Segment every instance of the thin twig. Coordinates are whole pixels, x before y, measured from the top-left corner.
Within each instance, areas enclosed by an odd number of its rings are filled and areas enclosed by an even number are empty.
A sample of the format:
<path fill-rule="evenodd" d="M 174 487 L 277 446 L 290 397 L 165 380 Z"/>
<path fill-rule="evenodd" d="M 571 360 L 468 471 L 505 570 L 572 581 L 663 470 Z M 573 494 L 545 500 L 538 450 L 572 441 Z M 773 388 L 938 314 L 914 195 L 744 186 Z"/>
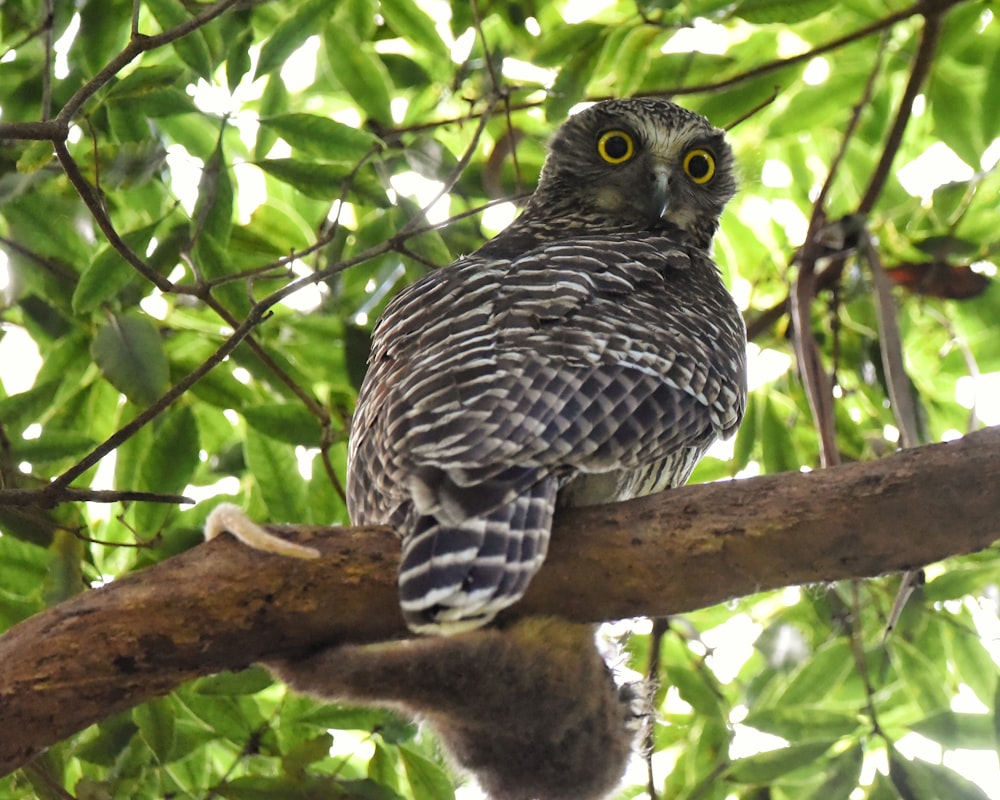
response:
<path fill-rule="evenodd" d="M 174 291 L 174 284 L 154 270 L 127 245 L 118 233 L 108 215 L 99 192 L 87 181 L 66 146 L 65 141 L 56 139 L 52 142 L 57 157 L 71 183 L 72 183 L 104 235 L 120 255 L 137 271 L 151 283 L 165 293 Z"/>
<path fill-rule="evenodd" d="M 170 504 L 194 504 L 195 500 L 183 495 L 131 490 L 98 490 L 64 487 L 54 492 L 50 486 L 38 489 L 0 489 L 0 506 L 9 507 L 26 507 L 30 506 L 47 508 L 65 502 L 92 502 L 96 503 L 143 502 Z"/>
<path fill-rule="evenodd" d="M 670 621 L 668 617 L 654 617 L 652 621 L 652 629 L 649 635 L 649 658 L 646 675 L 646 693 L 651 703 L 659 684 L 659 678 L 661 667 L 662 644 L 664 636 L 670 630 Z M 655 751 L 655 724 L 651 715 L 646 727 L 644 749 L 647 774 L 647 793 L 651 800 L 658 800 L 658 795 L 652 761 L 652 755 Z"/>
<path fill-rule="evenodd" d="M 54 0 L 45 0 L 45 22 L 43 32 L 44 63 L 42 76 L 41 120 L 47 120 L 51 117 L 52 95 L 53 45 L 54 9 Z"/>
<path fill-rule="evenodd" d="M 156 35 L 149 36 L 140 34 L 133 36 L 127 45 L 92 78 L 73 94 L 54 119 L 41 122 L 0 122 L 0 139 L 48 139 L 54 141 L 64 141 L 68 135 L 70 122 L 82 105 L 115 77 L 119 72 L 139 55 L 173 42 L 208 23 L 236 4 L 239 0 L 219 0 L 198 14 L 173 28 Z"/>
<path fill-rule="evenodd" d="M 223 361 L 254 328 L 268 309 L 259 304 L 252 308 L 245 321 L 227 338 L 223 344 L 200 365 L 166 391 L 160 398 L 96 447 L 90 453 L 49 483 L 48 491 L 54 494 L 66 488 L 73 481 L 134 435 L 166 409 L 216 366 Z"/>
<path fill-rule="evenodd" d="M 881 156 L 857 210 L 857 214 L 866 215 L 872 211 L 882 193 L 907 126 L 912 115 L 913 104 L 920 92 L 934 61 L 942 25 L 942 15 L 946 9 L 942 8 L 926 14 L 918 49 L 913 61 L 908 81 L 898 107 L 895 119 L 884 144 Z"/>

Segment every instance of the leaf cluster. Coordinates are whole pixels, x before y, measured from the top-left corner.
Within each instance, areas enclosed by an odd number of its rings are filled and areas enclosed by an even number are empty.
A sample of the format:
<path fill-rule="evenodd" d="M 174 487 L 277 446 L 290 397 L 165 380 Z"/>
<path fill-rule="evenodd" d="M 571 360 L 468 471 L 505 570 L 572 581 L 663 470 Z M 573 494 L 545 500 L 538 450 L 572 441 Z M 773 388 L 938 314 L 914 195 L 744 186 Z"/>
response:
<path fill-rule="evenodd" d="M 830 383 L 837 453 L 842 460 L 874 459 L 895 449 L 901 423 L 890 397 L 901 379 L 887 370 L 871 260 L 840 220 L 858 213 L 894 288 L 893 307 L 921 441 L 935 441 L 977 428 L 990 406 L 965 402 L 976 376 L 1000 371 L 997 197 L 1000 124 L 1000 27 L 988 2 L 617 0 L 581 18 L 580 5 L 542 0 L 377 0 L 240 2 L 7 0 L 0 16 L 0 631 L 60 600 L 197 543 L 209 502 L 179 503 L 225 495 L 261 520 L 346 523 L 343 489 L 348 421 L 365 366 L 371 325 L 393 292 L 492 236 L 538 178 L 547 135 L 579 102 L 638 93 L 672 97 L 729 130 L 743 174 L 743 189 L 724 216 L 715 255 L 748 320 L 758 378 L 731 458 L 705 458 L 694 480 L 817 467 L 822 445 L 809 387 L 791 367 L 797 342 L 813 342 Z M 997 750 L 998 669 L 977 628 L 994 607 L 999 562 L 989 553 L 935 566 L 887 645 L 881 639 L 896 583 L 890 580 L 755 597 L 674 620 L 660 638 L 636 633 L 628 644 L 632 667 L 660 678 L 652 789 L 676 798 L 979 797 L 986 795 L 949 766 L 904 756 L 916 733 L 948 750 Z M 258 669 L 203 681 L 89 729 L 0 784 L 0 797 L 449 797 L 454 780 L 425 734 L 383 713 L 323 707 L 286 695 Z M 751 653 L 724 668 L 707 643 L 735 619 L 755 626 Z M 799 265 L 818 250 L 816 288 L 797 327 L 787 312 Z M 939 175 L 945 146 L 963 166 L 917 192 L 898 169 L 930 154 L 930 175 Z M 789 746 L 750 756 L 733 749 L 748 728 L 782 738 Z M 900 102 L 919 64 L 930 68 L 912 108 Z M 954 711 L 955 699 L 972 693 L 982 714 Z M 83 490 L 110 491 L 112 503 L 78 500 Z"/>

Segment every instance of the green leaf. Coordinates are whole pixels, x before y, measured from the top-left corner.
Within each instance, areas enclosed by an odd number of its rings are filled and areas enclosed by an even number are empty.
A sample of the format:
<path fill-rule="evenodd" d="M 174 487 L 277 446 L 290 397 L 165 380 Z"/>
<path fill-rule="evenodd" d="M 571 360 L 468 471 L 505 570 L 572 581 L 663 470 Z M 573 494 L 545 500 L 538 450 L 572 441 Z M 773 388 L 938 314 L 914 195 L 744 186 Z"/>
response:
<path fill-rule="evenodd" d="M 120 0 L 109 0 L 101 3 L 86 3 L 76 7 L 80 15 L 80 27 L 69 55 L 71 64 L 79 60 L 86 71 L 91 74 L 95 74 L 105 66 L 110 54 L 120 51 L 128 42 L 131 4 Z"/>
<path fill-rule="evenodd" d="M 960 679 L 968 685 L 983 703 L 988 703 L 995 689 L 997 678 L 1000 672 L 989 652 L 976 632 L 971 616 L 963 615 L 967 626 L 943 626 L 942 633 L 950 653 L 950 659 Z"/>
<path fill-rule="evenodd" d="M 9 446 L 10 455 L 17 460 L 34 464 L 60 461 L 67 458 L 80 457 L 90 451 L 97 443 L 92 437 L 82 432 L 46 428 L 39 437 L 31 439 L 12 439 Z"/>
<path fill-rule="evenodd" d="M 980 714 L 956 713 L 949 710 L 936 713 L 910 725 L 910 729 L 940 744 L 947 749 L 960 749 L 993 750 L 997 746 L 993 721 L 989 714 Z"/>
<path fill-rule="evenodd" d="M 546 119 L 557 121 L 564 120 L 569 111 L 583 96 L 596 66 L 597 56 L 603 44 L 603 38 L 595 36 L 585 40 L 579 46 L 574 48 L 560 70 L 545 100 Z"/>
<path fill-rule="evenodd" d="M 195 29 L 172 43 L 173 48 L 182 61 L 192 68 L 200 76 L 206 79 L 210 79 L 213 67 L 210 52 L 203 33 L 200 29 Z M 166 32 L 190 21 L 192 15 L 180 0 L 143 0 L 165 33 Z"/>
<path fill-rule="evenodd" d="M 764 471 L 769 474 L 798 470 L 799 462 L 791 436 L 791 428 L 786 414 L 782 414 L 775 399 L 768 396 L 762 415 L 762 452 Z"/>
<path fill-rule="evenodd" d="M 319 422 L 305 407 L 297 403 L 272 403 L 240 408 L 241 412 L 249 425 L 262 433 L 279 441 L 312 447 L 319 447 L 322 431 Z"/>
<path fill-rule="evenodd" d="M 398 753 L 397 748 L 391 748 L 381 741 L 375 740 L 375 752 L 368 765 L 368 777 L 378 783 L 398 792 L 399 788 Z"/>
<path fill-rule="evenodd" d="M 56 391 L 63 382 L 57 379 L 42 382 L 23 392 L 8 396 L 0 399 L 0 418 L 8 435 L 12 432 L 19 433 L 33 421 L 43 416 L 45 411 L 53 405 Z"/>
<path fill-rule="evenodd" d="M 389 25 L 397 34 L 411 42 L 420 54 L 425 54 L 432 59 L 450 60 L 450 52 L 438 33 L 433 20 L 411 0 L 380 0 L 379 9 Z"/>
<path fill-rule="evenodd" d="M 287 108 L 288 100 L 288 92 L 283 82 L 278 75 L 271 75 L 268 79 L 261 99 L 259 112 L 261 117 L 268 118 L 276 115 Z M 261 126 L 258 131 L 253 151 L 256 158 L 263 158 L 268 155 L 278 138 L 276 132 L 267 126 Z"/>
<path fill-rule="evenodd" d="M 169 366 L 157 328 L 144 316 L 134 313 L 113 316 L 98 330 L 91 347 L 91 355 L 105 378 L 128 398 L 139 405 L 150 405 L 165 392 L 169 384 Z"/>
<path fill-rule="evenodd" d="M 722 699 L 711 675 L 707 668 L 697 666 L 689 662 L 688 664 L 668 663 L 664 669 L 670 684 L 676 686 L 680 696 L 700 714 L 710 717 L 721 715 Z"/>
<path fill-rule="evenodd" d="M 978 98 L 974 98 L 967 70 L 948 64 L 942 60 L 936 66 L 927 87 L 927 97 L 931 107 L 935 132 L 963 161 L 974 169 L 978 169 L 981 156 L 987 144 L 981 135 L 981 126 L 968 123 L 977 116 L 976 103 Z"/>
<path fill-rule="evenodd" d="M 957 800 L 989 800 L 988 795 L 975 784 L 951 770 L 945 767 L 918 760 L 909 760 L 899 754 L 894 748 L 890 748 L 889 757 L 890 777 L 893 784 L 907 800 L 941 800 L 945 798 Z"/>
<path fill-rule="evenodd" d="M 831 4 L 825 0 L 741 0 L 732 13 L 754 24 L 764 24 L 773 23 L 792 24 L 812 18 L 830 9 Z"/>
<path fill-rule="evenodd" d="M 312 114 L 296 113 L 260 119 L 260 125 L 266 128 L 271 128 L 294 148 L 329 162 L 355 163 L 369 152 L 378 144 L 378 139 L 369 133 L 338 122 L 330 118 Z"/>
<path fill-rule="evenodd" d="M 324 16 L 329 14 L 331 9 L 330 4 L 327 0 L 311 0 L 299 6 L 294 13 L 281 22 L 262 47 L 255 72 L 255 77 L 267 75 L 281 68 L 292 53 L 300 47 L 308 37 L 316 33 L 320 27 L 318 21 Z"/>
<path fill-rule="evenodd" d="M 731 780 L 742 783 L 754 785 L 767 784 L 793 771 L 813 765 L 831 748 L 835 741 L 806 741 L 783 748 L 734 761 L 727 771 L 727 777 Z"/>
<path fill-rule="evenodd" d="M 331 25 L 326 28 L 324 52 L 334 76 L 355 102 L 370 118 L 383 125 L 392 125 L 392 118 L 390 104 L 393 89 L 390 77 L 385 66 L 367 44 L 359 41 L 353 31 L 343 26 Z"/>
<path fill-rule="evenodd" d="M 228 243 L 233 220 L 234 190 L 223 152 L 223 136 L 227 123 L 223 120 L 217 145 L 202 172 L 198 187 L 198 197 L 193 216 L 192 241 L 197 241 L 204 231 L 221 247 L 225 247 Z"/>
<path fill-rule="evenodd" d="M 408 746 L 402 744 L 399 748 L 400 757 L 415 800 L 454 800 L 454 789 L 449 778 L 442 767 L 419 754 Z"/>
<path fill-rule="evenodd" d="M 839 685 L 846 675 L 854 669 L 854 662 L 849 643 L 844 638 L 837 638 L 825 644 L 815 651 L 814 656 L 794 672 L 783 693 L 775 699 L 775 706 L 790 707 L 814 702 L 824 698 Z"/>
<path fill-rule="evenodd" d="M 254 694 L 267 688 L 273 684 L 274 680 L 262 666 L 255 666 L 238 672 L 223 672 L 198 680 L 194 687 L 195 691 L 200 694 L 211 695 L 229 695 Z"/>
<path fill-rule="evenodd" d="M 996 103 L 996 98 L 1000 96 L 1000 49 L 995 49 L 990 59 L 983 91 L 976 106 L 981 118 L 981 127 L 984 139 L 988 140 L 1000 131 L 1000 103 Z M 973 167 L 979 167 L 975 163 Z"/>
<path fill-rule="evenodd" d="M 281 181 L 289 184 L 305 194 L 314 197 L 331 200 L 339 195 L 341 182 L 351 173 L 349 167 L 331 164 L 323 164 L 287 158 L 266 160 L 253 162 L 267 173 Z"/>
<path fill-rule="evenodd" d="M 896 664 L 898 674 L 921 709 L 927 712 L 932 713 L 948 708 L 950 704 L 950 693 L 947 686 L 948 678 L 945 665 L 939 662 L 933 662 L 920 650 L 901 638 L 892 641 L 890 652 L 893 660 Z"/>
<path fill-rule="evenodd" d="M 139 730 L 140 735 L 157 759 L 162 764 L 169 763 L 175 739 L 174 718 L 174 712 L 171 702 L 168 698 L 159 698 L 147 702 L 135 708 L 132 713 L 132 717 Z"/>
<path fill-rule="evenodd" d="M 835 738 L 852 734 L 863 722 L 856 713 L 836 710 L 815 706 L 781 704 L 775 707 L 752 710 L 743 721 L 744 725 L 794 741 L 812 738 Z"/>
<path fill-rule="evenodd" d="M 858 785 L 864 757 L 864 749 L 860 746 L 855 746 L 846 752 L 833 758 L 829 766 L 824 773 L 825 778 L 822 784 L 809 796 L 809 800 L 834 800 L 838 798 L 848 798 Z"/>
<path fill-rule="evenodd" d="M 53 159 L 54 153 L 51 142 L 45 140 L 33 142 L 25 149 L 16 162 L 16 168 L 19 173 L 27 174 L 35 172 L 43 167 Z"/>
<path fill-rule="evenodd" d="M 294 774 L 304 773 L 307 768 L 317 762 L 329 757 L 331 747 L 333 743 L 333 738 L 329 732 L 324 732 L 297 744 L 288 750 L 283 759 L 283 766 L 289 773 Z"/>
<path fill-rule="evenodd" d="M 227 86 L 232 93 L 251 68 L 250 48 L 254 41 L 254 31 L 248 24 L 233 41 L 225 62 Z"/>
<path fill-rule="evenodd" d="M 653 55 L 657 55 L 665 35 L 662 30 L 654 26 L 639 25 L 626 33 L 620 41 L 609 38 L 606 47 L 614 47 L 614 52 L 608 55 L 613 65 L 615 92 L 625 96 L 633 94 L 642 83 L 649 69 Z"/>
<path fill-rule="evenodd" d="M 179 405 L 170 409 L 157 421 L 149 451 L 141 466 L 141 485 L 147 490 L 162 493 L 179 493 L 187 486 L 199 464 L 200 445 L 197 421 L 189 405 Z"/>
<path fill-rule="evenodd" d="M 136 271 L 112 245 L 107 244 L 98 253 L 96 257 L 84 271 L 73 293 L 72 302 L 72 310 L 76 315 L 87 314 L 96 310 L 109 299 L 114 297 L 139 275 Z M 156 224 L 123 234 L 122 239 L 132 251 L 142 256 L 145 252 L 157 228 Z"/>
<path fill-rule="evenodd" d="M 251 428 L 247 432 L 244 446 L 247 465 L 255 480 L 268 511 L 269 520 L 276 522 L 307 522 L 304 505 L 304 487 L 300 479 L 296 459 L 292 447 L 267 436 L 258 433 Z"/>
<path fill-rule="evenodd" d="M 107 94 L 108 99 L 121 100 L 134 98 L 152 91 L 172 86 L 180 80 L 186 71 L 176 65 L 166 64 L 137 68 L 113 84 Z"/>

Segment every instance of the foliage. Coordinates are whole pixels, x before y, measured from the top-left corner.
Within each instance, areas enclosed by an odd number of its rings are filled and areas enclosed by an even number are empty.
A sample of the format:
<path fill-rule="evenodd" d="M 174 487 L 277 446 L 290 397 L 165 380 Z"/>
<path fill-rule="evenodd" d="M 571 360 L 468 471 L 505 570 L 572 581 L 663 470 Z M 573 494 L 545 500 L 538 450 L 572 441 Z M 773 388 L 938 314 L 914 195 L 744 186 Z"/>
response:
<path fill-rule="evenodd" d="M 940 440 L 981 424 L 955 397 L 974 375 L 1000 370 L 1000 290 L 996 286 L 1000 28 L 987 2 L 619 0 L 576 20 L 581 2 L 377 0 L 240 2 L 6 0 L 0 11 L 0 350 L 0 630 L 74 593 L 194 545 L 210 503 L 178 500 L 230 495 L 259 519 L 346 523 L 342 494 L 347 426 L 365 359 L 370 325 L 392 292 L 494 234 L 538 176 L 547 134 L 582 100 L 637 93 L 672 96 L 732 131 L 745 188 L 724 217 L 716 258 L 744 308 L 763 371 L 730 460 L 705 459 L 694 480 L 878 457 L 903 444 Z M 665 630 L 629 639 L 629 665 L 644 673 L 655 649 L 660 680 L 651 787 L 675 798 L 975 798 L 987 795 L 948 765 L 912 758 L 917 733 L 949 750 L 997 750 L 999 673 L 978 632 L 995 617 L 1000 560 L 986 553 L 931 567 L 888 644 L 882 638 L 897 579 L 814 587 L 759 596 L 673 619 Z M 285 694 L 260 669 L 208 678 L 86 730 L 0 784 L 0 797 L 449 797 L 451 781 L 427 735 L 385 713 L 326 706 Z M 921 196 L 904 187 L 897 169 L 945 145 L 968 166 Z M 736 746 L 749 728 L 783 738 L 789 747 L 744 756 Z M 818 349 L 822 370 L 802 380 L 787 366 L 795 346 Z M 647 782 L 640 769 L 620 796 L 641 795 Z M 788 296 L 804 298 L 790 318 Z"/>

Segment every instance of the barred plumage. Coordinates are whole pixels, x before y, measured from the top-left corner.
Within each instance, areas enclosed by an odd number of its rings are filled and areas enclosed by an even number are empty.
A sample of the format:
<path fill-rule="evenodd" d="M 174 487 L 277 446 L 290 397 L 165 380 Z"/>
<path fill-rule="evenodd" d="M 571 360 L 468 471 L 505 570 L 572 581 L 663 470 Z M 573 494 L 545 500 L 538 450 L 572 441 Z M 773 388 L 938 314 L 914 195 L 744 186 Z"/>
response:
<path fill-rule="evenodd" d="M 737 429 L 746 401 L 743 321 L 707 252 L 722 209 L 735 190 L 732 156 L 722 134 L 697 115 L 660 100 L 602 102 L 570 119 L 555 137 L 539 185 L 518 221 L 474 253 L 406 288 L 389 304 L 375 329 L 370 363 L 353 423 L 348 475 L 349 511 L 356 524 L 389 524 L 403 536 L 399 582 L 402 611 L 412 630 L 448 633 L 482 625 L 521 596 L 544 559 L 556 504 L 616 501 L 681 485 L 712 441 Z"/>

